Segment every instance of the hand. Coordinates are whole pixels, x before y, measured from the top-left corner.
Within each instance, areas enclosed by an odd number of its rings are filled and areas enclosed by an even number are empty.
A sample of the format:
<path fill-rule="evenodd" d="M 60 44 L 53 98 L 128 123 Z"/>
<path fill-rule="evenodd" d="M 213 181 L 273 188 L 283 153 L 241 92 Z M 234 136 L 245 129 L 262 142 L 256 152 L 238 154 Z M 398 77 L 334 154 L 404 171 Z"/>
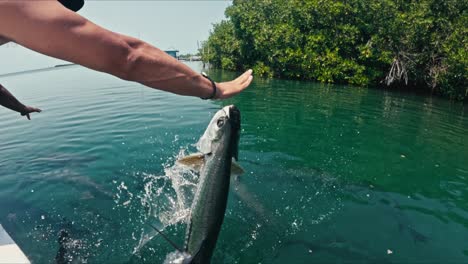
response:
<path fill-rule="evenodd" d="M 36 108 L 28 106 L 25 106 L 25 108 L 23 112 L 21 112 L 22 117 L 23 116 L 25 116 L 29 119 L 27 120 L 31 120 L 30 115 L 30 113 L 36 112 L 39 113 L 43 110 Z"/>
<path fill-rule="evenodd" d="M 238 94 L 248 87 L 253 79 L 252 72 L 252 70 L 248 70 L 240 76 L 234 80 L 233 81 L 218 83 L 216 84 L 218 89 L 215 99 L 225 99 L 229 98 Z"/>

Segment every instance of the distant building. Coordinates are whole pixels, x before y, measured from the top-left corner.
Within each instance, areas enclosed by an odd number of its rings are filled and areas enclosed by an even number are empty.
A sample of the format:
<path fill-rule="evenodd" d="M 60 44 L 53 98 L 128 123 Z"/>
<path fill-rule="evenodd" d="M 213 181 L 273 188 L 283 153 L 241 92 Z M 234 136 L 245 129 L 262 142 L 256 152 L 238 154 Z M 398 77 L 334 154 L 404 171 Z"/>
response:
<path fill-rule="evenodd" d="M 179 50 L 172 49 L 170 50 L 165 50 L 166 53 L 175 58 L 178 58 L 178 54 Z"/>

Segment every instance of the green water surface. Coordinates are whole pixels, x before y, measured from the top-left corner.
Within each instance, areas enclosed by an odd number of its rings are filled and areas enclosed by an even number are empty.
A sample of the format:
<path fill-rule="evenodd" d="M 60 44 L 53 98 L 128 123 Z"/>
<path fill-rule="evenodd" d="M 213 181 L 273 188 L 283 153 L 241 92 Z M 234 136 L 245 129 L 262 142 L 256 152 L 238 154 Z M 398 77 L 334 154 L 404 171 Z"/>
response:
<path fill-rule="evenodd" d="M 59 248 L 58 235 L 62 229 L 70 236 L 63 244 L 66 260 L 75 263 L 161 263 L 173 249 L 146 224 L 150 223 L 161 228 L 179 244 L 183 244 L 185 229 L 184 218 L 188 213 L 198 175 L 173 165 L 177 156 L 190 153 L 214 113 L 224 105 L 236 104 L 242 113 L 242 134 L 240 142 L 240 163 L 247 172 L 233 182 L 224 223 L 212 263 L 468 263 L 468 109 L 462 105 L 435 98 L 364 88 L 322 85 L 308 82 L 255 79 L 250 88 L 237 97 L 224 101 L 208 101 L 161 92 L 76 66 L 57 69 L 1 76 L 0 82 L 24 102 L 44 109 L 43 113 L 33 114 L 31 122 L 4 108 L 0 111 L 0 222 L 34 263 L 54 263 Z M 234 73 L 211 70 L 210 75 L 217 80 L 234 78 Z M 201 65 L 193 63 L 191 67 L 201 72 Z"/>

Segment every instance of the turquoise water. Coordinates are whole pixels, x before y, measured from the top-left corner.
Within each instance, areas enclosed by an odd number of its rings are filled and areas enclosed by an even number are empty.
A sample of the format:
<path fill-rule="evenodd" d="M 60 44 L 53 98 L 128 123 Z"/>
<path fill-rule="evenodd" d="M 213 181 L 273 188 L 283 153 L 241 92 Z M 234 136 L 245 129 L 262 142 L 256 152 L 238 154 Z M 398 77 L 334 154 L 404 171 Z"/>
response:
<path fill-rule="evenodd" d="M 76 66 L 0 77 L 0 82 L 24 102 L 44 109 L 43 113 L 33 115 L 31 122 L 5 109 L 0 110 L 0 222 L 34 263 L 54 263 L 59 247 L 58 238 L 61 229 L 69 235 L 63 244 L 66 259 L 75 263 L 161 263 L 172 248 L 146 224 L 150 223 L 161 228 L 178 243 L 182 245 L 185 231 L 184 218 L 187 214 L 197 181 L 197 175 L 173 164 L 177 157 L 191 152 L 212 116 L 223 105 L 236 104 L 242 112 L 242 132 L 239 157 L 246 174 L 233 181 L 224 224 L 212 263 L 308 263 L 319 262 L 400 263 L 405 262 L 468 263 L 468 109 L 462 105 L 438 99 L 372 89 L 322 85 L 304 82 L 256 79 L 251 87 L 238 97 L 221 102 L 178 96 L 150 89 Z M 233 73 L 211 70 L 210 75 L 217 80 L 233 78 Z M 197 71 L 202 70 L 199 64 L 189 64 Z"/>

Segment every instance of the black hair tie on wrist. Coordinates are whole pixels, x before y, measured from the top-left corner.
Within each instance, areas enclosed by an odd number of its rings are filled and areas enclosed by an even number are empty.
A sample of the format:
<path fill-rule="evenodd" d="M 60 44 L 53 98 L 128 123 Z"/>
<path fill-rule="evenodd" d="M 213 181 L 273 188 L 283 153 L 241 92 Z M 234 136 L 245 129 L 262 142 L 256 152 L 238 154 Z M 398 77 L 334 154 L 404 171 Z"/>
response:
<path fill-rule="evenodd" d="M 200 99 L 206 100 L 215 98 L 217 91 L 217 87 L 214 81 L 204 72 L 202 72 L 201 75 L 211 81 L 213 89 L 213 90 L 212 94 L 208 97 L 204 98 L 203 97 Z"/>

